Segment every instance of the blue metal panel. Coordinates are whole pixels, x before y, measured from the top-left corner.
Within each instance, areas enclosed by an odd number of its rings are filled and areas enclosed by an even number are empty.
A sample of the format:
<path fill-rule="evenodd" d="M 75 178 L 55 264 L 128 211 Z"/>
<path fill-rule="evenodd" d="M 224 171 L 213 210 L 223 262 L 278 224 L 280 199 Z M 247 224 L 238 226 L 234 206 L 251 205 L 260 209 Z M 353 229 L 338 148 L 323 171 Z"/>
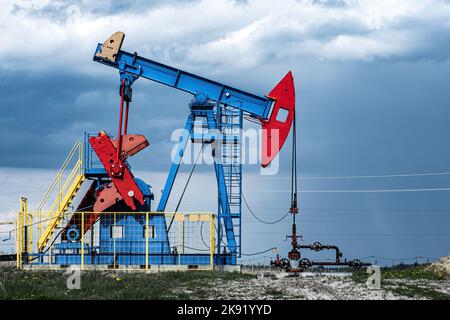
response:
<path fill-rule="evenodd" d="M 146 241 L 145 236 L 146 214 L 123 214 L 117 213 L 114 220 L 114 214 L 109 214 L 105 213 L 100 216 L 100 241 L 98 247 L 92 248 L 85 244 L 85 250 L 84 263 L 87 265 L 91 264 L 100 265 L 128 265 L 126 266 L 138 265 L 142 266 L 146 264 Z M 166 230 L 166 224 L 164 214 L 158 215 L 153 214 L 149 216 L 149 226 L 154 226 L 155 237 L 148 239 L 149 252 L 148 256 L 150 265 L 210 265 L 210 254 L 178 254 L 171 251 Z M 55 245 L 60 252 L 55 255 L 55 263 L 61 265 L 77 265 L 81 264 L 81 242 L 75 242 L 73 243 L 66 242 Z M 123 237 L 114 239 L 111 229 L 113 225 L 123 227 Z"/>
<path fill-rule="evenodd" d="M 116 254 L 116 264 L 118 264 L 117 256 L 127 257 L 131 259 L 127 264 L 137 264 L 132 261 L 133 256 L 145 255 L 146 250 L 145 239 L 145 228 L 146 224 L 145 213 L 141 215 L 137 214 L 130 215 L 124 214 L 116 214 L 115 225 L 113 214 L 103 214 L 100 219 L 100 244 L 99 251 L 103 260 L 99 264 L 113 264 L 112 257 Z M 150 215 L 149 220 L 149 226 L 153 227 L 155 231 L 155 238 L 149 238 L 149 251 L 153 254 L 170 254 L 169 243 L 166 227 L 165 218 L 163 214 L 160 215 Z M 112 232 L 112 225 L 123 227 L 123 237 L 114 239 Z"/>
<path fill-rule="evenodd" d="M 85 132 L 84 135 L 83 162 L 83 166 L 84 174 L 89 177 L 92 176 L 98 177 L 99 176 L 107 176 L 106 170 L 98 158 L 88 140 L 90 137 L 99 135 L 96 133 L 91 133 Z"/>
<path fill-rule="evenodd" d="M 198 76 L 166 65 L 120 50 L 116 57 L 116 63 L 94 56 L 95 61 L 117 68 L 121 71 L 137 77 L 143 77 L 180 90 L 190 93 L 194 95 L 201 94 L 207 95 L 209 99 L 237 108 L 253 116 L 267 120 L 274 100 L 266 97 L 256 95 Z M 102 45 L 98 44 L 96 52 L 101 52 Z"/>
<path fill-rule="evenodd" d="M 148 265 L 210 265 L 210 254 L 183 254 L 179 255 L 175 254 L 149 254 L 148 259 Z M 146 266 L 146 258 L 145 254 L 132 254 L 134 255 L 118 253 L 116 255 L 116 266 Z M 85 254 L 84 259 L 84 265 L 114 265 L 114 254 L 91 255 Z M 75 253 L 73 254 L 55 254 L 55 261 L 52 263 L 59 265 L 81 265 L 81 253 Z M 215 263 L 226 264 L 230 264 L 232 260 L 230 257 L 219 257 L 215 256 L 214 259 Z M 39 263 L 33 263 L 37 265 Z"/>

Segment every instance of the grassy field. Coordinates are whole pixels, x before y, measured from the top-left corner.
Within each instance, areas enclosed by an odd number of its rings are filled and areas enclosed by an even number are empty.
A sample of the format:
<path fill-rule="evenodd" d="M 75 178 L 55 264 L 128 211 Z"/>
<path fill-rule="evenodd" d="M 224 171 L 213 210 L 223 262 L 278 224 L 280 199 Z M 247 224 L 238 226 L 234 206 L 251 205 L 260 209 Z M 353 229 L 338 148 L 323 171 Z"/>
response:
<path fill-rule="evenodd" d="M 58 271 L 25 271 L 12 268 L 0 268 L 0 299 L 198 299 L 207 298 L 212 279 L 226 281 L 254 278 L 249 275 L 237 273 L 216 273 L 196 271 L 190 272 L 167 272 L 144 274 L 146 273 L 118 273 L 95 271 L 86 271 L 81 274 L 81 290 L 69 290 L 66 285 L 67 275 Z"/>
<path fill-rule="evenodd" d="M 435 299 L 446 300 L 450 299 L 450 282 L 443 275 L 430 271 L 424 265 L 382 268 L 382 290 L 378 292 L 369 291 L 365 285 L 368 276 L 364 270 L 355 271 L 351 279 L 324 278 L 320 277 L 308 278 L 257 278 L 249 274 L 194 271 L 190 272 L 132 273 L 116 273 L 109 271 L 84 271 L 81 276 L 81 289 L 70 291 L 67 287 L 67 275 L 62 271 L 30 271 L 18 270 L 12 267 L 0 267 L 0 299 L 139 299 L 268 299 L 334 299 L 385 298 L 387 293 L 393 294 L 400 299 L 408 298 L 419 299 Z M 285 292 L 288 287 L 293 292 Z"/>
<path fill-rule="evenodd" d="M 399 266 L 383 268 L 381 270 L 381 285 L 383 289 L 404 296 L 415 298 L 421 298 L 443 300 L 450 300 L 450 293 L 445 293 L 438 290 L 432 286 L 426 284 L 432 281 L 435 285 L 442 281 L 447 281 L 445 275 L 427 269 L 427 265 L 399 265 Z M 356 282 L 365 282 L 367 278 L 367 275 L 364 270 L 360 270 L 353 273 L 352 279 Z"/>

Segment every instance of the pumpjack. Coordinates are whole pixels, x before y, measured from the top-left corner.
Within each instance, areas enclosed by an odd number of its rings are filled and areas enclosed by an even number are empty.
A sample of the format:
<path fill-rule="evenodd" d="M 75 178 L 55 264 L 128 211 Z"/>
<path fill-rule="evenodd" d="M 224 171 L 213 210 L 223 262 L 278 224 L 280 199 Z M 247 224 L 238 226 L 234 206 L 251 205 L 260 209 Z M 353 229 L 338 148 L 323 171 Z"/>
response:
<path fill-rule="evenodd" d="M 102 131 L 97 137 L 90 137 L 89 142 L 103 165 L 110 181 L 100 190 L 93 211 L 103 211 L 120 201 L 131 210 L 137 210 L 138 205 L 144 205 L 144 197 L 134 178 L 126 161 L 127 157 L 135 154 L 149 145 L 145 137 L 138 135 L 128 135 L 127 130 L 129 104 L 132 100 L 132 84 L 139 78 L 148 79 L 173 88 L 193 94 L 193 99 L 189 104 L 189 113 L 185 125 L 185 130 L 190 133 L 191 142 L 211 143 L 218 139 L 221 148 L 212 148 L 218 192 L 218 240 L 224 236 L 227 242 L 219 240 L 217 248 L 218 263 L 234 264 L 241 255 L 241 203 L 242 165 L 239 159 L 233 160 L 240 151 L 241 137 L 234 129 L 242 129 L 244 119 L 260 122 L 262 129 L 261 165 L 266 168 L 278 154 L 288 136 L 294 118 L 295 100 L 295 91 L 292 72 L 288 72 L 280 82 L 265 96 L 260 96 L 171 67 L 142 57 L 135 53 L 131 53 L 121 50 L 125 35 L 121 32 L 116 32 L 103 43 L 98 45 L 94 55 L 94 61 L 119 70 L 120 80 L 120 94 L 121 98 L 117 142 Z M 164 212 L 189 138 L 181 136 L 179 142 L 178 151 L 172 164 L 157 208 L 157 212 Z M 194 123 L 202 119 L 207 132 L 198 137 L 194 130 Z M 125 103 L 125 114 L 122 122 Z"/>
<path fill-rule="evenodd" d="M 254 94 L 142 57 L 135 52 L 129 53 L 121 49 L 125 36 L 121 31 L 115 33 L 102 43 L 98 43 L 93 57 L 94 61 L 118 70 L 120 82 L 120 106 L 117 136 L 113 137 L 105 130 L 95 134 L 85 134 L 84 159 L 80 174 L 58 205 L 38 242 L 38 255 L 32 259 L 40 260 L 53 244 L 51 240 L 82 183 L 87 181 L 91 183 L 68 223 L 60 232 L 62 241 L 54 245 L 58 252 L 53 263 L 63 265 L 80 264 L 79 255 L 76 260 L 69 252 L 75 251 L 90 252 L 81 262 L 87 264 L 142 265 L 146 263 L 157 264 L 205 264 L 210 260 L 208 254 L 187 255 L 173 254 L 169 244 L 168 233 L 175 215 L 167 226 L 164 214 L 188 142 L 213 145 L 212 150 L 218 193 L 216 252 L 214 258 L 214 265 L 235 265 L 241 254 L 241 196 L 242 192 L 241 133 L 244 119 L 260 123 L 262 131 L 261 166 L 267 168 L 280 151 L 289 133 L 294 118 L 295 100 L 295 90 L 292 72 L 288 72 L 266 96 Z M 162 214 L 150 216 L 150 227 L 157 232 L 152 238 L 150 258 L 144 263 L 145 246 L 138 246 L 135 241 L 142 240 L 142 235 L 123 233 L 120 240 L 128 245 L 117 248 L 112 228 L 116 226 L 116 219 L 120 220 L 122 225 L 129 229 L 142 228 L 143 220 L 127 212 L 149 212 L 154 198 L 150 185 L 133 175 L 128 159 L 150 145 L 146 137 L 140 134 L 129 134 L 128 121 L 133 91 L 132 83 L 141 78 L 150 80 L 166 86 L 192 94 L 193 98 L 188 105 L 188 115 L 184 128 L 189 134 L 180 136 L 175 158 L 172 162 L 156 211 Z M 97 223 L 100 223 L 100 244 L 98 248 L 85 247 L 85 242 L 80 246 L 79 239 Z M 114 215 L 114 225 L 108 212 L 121 213 Z M 197 128 L 200 121 L 203 130 L 199 134 Z M 23 250 L 29 252 L 29 246 Z"/>

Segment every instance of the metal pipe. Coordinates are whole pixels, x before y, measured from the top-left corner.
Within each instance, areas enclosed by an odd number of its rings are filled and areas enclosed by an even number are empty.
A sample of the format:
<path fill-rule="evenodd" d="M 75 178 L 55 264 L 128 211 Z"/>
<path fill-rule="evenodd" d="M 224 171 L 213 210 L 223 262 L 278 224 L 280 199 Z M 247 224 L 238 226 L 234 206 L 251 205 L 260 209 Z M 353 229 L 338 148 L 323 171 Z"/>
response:
<path fill-rule="evenodd" d="M 121 92 L 120 111 L 119 119 L 118 134 L 118 140 L 117 149 L 118 151 L 116 157 L 116 162 L 118 165 L 120 159 L 122 143 L 122 128 L 123 116 L 124 96 L 125 80 L 122 80 Z"/>
<path fill-rule="evenodd" d="M 128 122 L 129 105 L 129 101 L 126 101 L 125 118 L 124 123 L 124 127 L 123 134 L 125 135 L 127 134 Z"/>
<path fill-rule="evenodd" d="M 342 257 L 342 254 L 337 246 L 333 245 L 323 245 L 317 242 L 314 243 L 309 245 L 298 245 L 297 248 L 300 249 L 309 249 L 314 251 L 329 250 L 335 250 L 335 258 L 336 262 L 340 262 L 340 258 Z"/>

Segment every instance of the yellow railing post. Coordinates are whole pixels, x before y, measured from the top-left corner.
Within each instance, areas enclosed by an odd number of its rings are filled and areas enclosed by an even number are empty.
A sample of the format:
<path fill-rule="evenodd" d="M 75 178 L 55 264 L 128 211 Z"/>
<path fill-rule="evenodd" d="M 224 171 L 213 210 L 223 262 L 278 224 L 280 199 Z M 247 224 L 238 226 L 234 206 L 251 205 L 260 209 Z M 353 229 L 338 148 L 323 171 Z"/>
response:
<path fill-rule="evenodd" d="M 114 251 L 113 258 L 113 270 L 116 270 L 116 233 L 115 235 L 116 229 L 116 213 L 114 213 L 112 233 L 113 239 L 113 253 Z"/>
<path fill-rule="evenodd" d="M 18 270 L 19 266 L 19 253 L 18 246 L 19 240 L 18 236 L 19 232 L 18 231 L 18 223 L 20 212 L 18 212 L 18 215 L 16 219 L 15 226 L 15 231 L 16 249 L 16 267 Z"/>
<path fill-rule="evenodd" d="M 42 210 L 39 209 L 38 211 L 38 215 L 37 232 L 37 239 L 39 239 L 42 233 Z"/>
<path fill-rule="evenodd" d="M 30 255 L 33 251 L 33 218 L 31 214 L 30 214 L 27 209 L 27 239 L 28 241 L 27 246 L 28 252 Z"/>
<path fill-rule="evenodd" d="M 183 254 L 185 254 L 185 222 L 183 219 L 182 226 L 182 246 Z"/>
<path fill-rule="evenodd" d="M 30 254 L 33 252 L 33 247 L 32 249 L 33 243 L 33 217 L 31 213 L 29 213 L 28 206 L 28 202 L 27 198 L 22 197 L 21 199 L 23 203 L 23 211 L 25 219 L 26 232 L 27 240 L 26 244 L 27 253 Z"/>
<path fill-rule="evenodd" d="M 18 216 L 16 224 L 16 265 L 19 269 L 22 265 L 23 261 L 23 252 L 32 253 L 32 228 L 33 228 L 31 216 L 28 211 L 28 200 L 24 197 L 20 197 L 20 207 Z"/>
<path fill-rule="evenodd" d="M 83 145 L 80 141 L 79 143 L 79 155 L 80 169 L 79 174 L 84 174 L 83 169 Z"/>
<path fill-rule="evenodd" d="M 179 220 L 178 222 L 178 251 L 177 249 L 178 257 L 178 268 L 180 272 L 181 270 L 181 261 L 180 257 L 181 250 L 180 246 L 181 242 L 181 224 Z M 173 213 L 176 215 L 177 215 L 177 213 Z"/>
<path fill-rule="evenodd" d="M 85 241 L 84 232 L 84 212 L 81 212 L 81 270 L 84 270 L 84 245 Z"/>
<path fill-rule="evenodd" d="M 62 196 L 62 192 L 61 187 L 62 187 L 61 180 L 61 174 L 59 174 L 58 177 L 58 198 L 57 202 L 58 204 L 57 208 L 59 208 L 56 210 L 60 211 L 61 209 Z"/>
<path fill-rule="evenodd" d="M 146 212 L 146 232 L 145 236 L 146 246 L 145 251 L 146 249 L 146 270 L 148 270 L 148 265 L 149 247 L 149 214 L 150 213 Z"/>
<path fill-rule="evenodd" d="M 19 268 L 21 267 L 22 247 L 22 228 L 21 224 L 22 214 L 22 208 L 20 208 L 20 211 L 19 211 L 16 223 L 16 267 Z"/>
<path fill-rule="evenodd" d="M 214 233 L 215 227 L 214 229 L 215 216 L 212 214 L 210 214 L 210 270 L 213 271 L 214 269 L 214 260 L 215 242 L 215 231 Z"/>
<path fill-rule="evenodd" d="M 52 250 L 53 246 L 50 246 L 49 249 L 49 267 L 53 266 L 52 265 Z"/>

